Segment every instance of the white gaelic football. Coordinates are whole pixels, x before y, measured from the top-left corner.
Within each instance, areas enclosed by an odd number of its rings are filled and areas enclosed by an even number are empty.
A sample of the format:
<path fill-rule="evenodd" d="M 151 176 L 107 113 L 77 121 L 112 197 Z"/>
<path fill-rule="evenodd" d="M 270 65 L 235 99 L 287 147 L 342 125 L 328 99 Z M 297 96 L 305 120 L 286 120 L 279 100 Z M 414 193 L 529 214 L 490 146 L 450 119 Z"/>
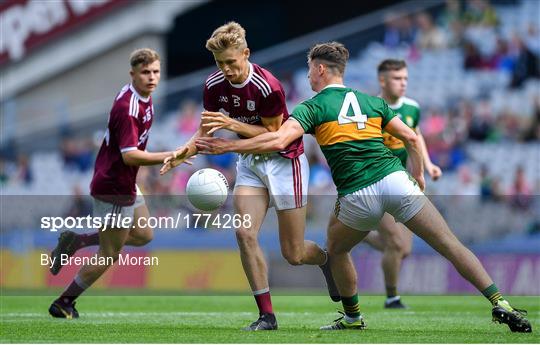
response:
<path fill-rule="evenodd" d="M 228 184 L 227 180 L 223 174 L 215 169 L 206 168 L 197 171 L 191 176 L 187 183 L 186 191 L 189 202 L 196 208 L 205 211 L 212 211 L 217 209 L 224 204 L 228 195 Z"/>

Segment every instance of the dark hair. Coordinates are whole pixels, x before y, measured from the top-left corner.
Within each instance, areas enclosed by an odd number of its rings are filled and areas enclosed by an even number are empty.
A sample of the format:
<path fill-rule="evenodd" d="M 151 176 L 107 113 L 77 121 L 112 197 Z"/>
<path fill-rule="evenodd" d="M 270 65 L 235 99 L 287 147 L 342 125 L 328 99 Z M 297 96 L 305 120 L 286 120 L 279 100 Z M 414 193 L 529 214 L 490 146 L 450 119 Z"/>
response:
<path fill-rule="evenodd" d="M 407 63 L 403 60 L 393 59 L 387 59 L 382 61 L 379 65 L 377 70 L 379 74 L 384 73 L 390 71 L 395 71 L 400 70 L 407 67 Z"/>
<path fill-rule="evenodd" d="M 130 56 L 130 63 L 131 67 L 135 67 L 142 63 L 143 66 L 147 66 L 155 61 L 161 60 L 159 54 L 155 51 L 151 49 L 147 48 L 141 48 L 143 49 L 138 49 L 132 52 Z"/>
<path fill-rule="evenodd" d="M 345 69 L 349 56 L 349 52 L 346 47 L 342 44 L 334 41 L 330 42 L 317 44 L 311 48 L 308 54 L 308 60 L 311 61 L 315 60 L 319 60 L 330 68 L 338 71 L 340 75 L 344 74 Z"/>

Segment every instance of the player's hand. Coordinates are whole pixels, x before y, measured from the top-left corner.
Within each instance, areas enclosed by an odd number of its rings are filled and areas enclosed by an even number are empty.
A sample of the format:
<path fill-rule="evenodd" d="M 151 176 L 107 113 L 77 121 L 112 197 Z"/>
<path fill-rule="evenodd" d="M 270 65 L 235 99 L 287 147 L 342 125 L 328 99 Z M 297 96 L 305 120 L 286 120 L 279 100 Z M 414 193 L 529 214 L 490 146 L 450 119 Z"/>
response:
<path fill-rule="evenodd" d="M 193 164 L 191 160 L 195 158 L 196 156 L 187 157 L 188 152 L 190 148 L 182 146 L 178 148 L 168 157 L 164 159 L 163 164 L 160 170 L 160 175 L 166 174 L 167 172 L 183 163 L 186 164 L 191 165 Z"/>
<path fill-rule="evenodd" d="M 432 165 L 426 166 L 426 170 L 430 176 L 433 181 L 435 181 L 439 179 L 442 175 L 442 171 L 440 167 L 434 164 L 430 164 Z"/>
<path fill-rule="evenodd" d="M 229 152 L 228 147 L 230 147 L 231 140 L 222 138 L 214 137 L 202 137 L 197 139 L 196 139 L 195 143 L 199 153 L 217 155 Z"/>
<path fill-rule="evenodd" d="M 201 120 L 202 124 L 202 128 L 206 130 L 209 135 L 220 129 L 229 129 L 233 126 L 234 120 L 228 116 L 220 112 L 215 112 L 203 111 Z"/>

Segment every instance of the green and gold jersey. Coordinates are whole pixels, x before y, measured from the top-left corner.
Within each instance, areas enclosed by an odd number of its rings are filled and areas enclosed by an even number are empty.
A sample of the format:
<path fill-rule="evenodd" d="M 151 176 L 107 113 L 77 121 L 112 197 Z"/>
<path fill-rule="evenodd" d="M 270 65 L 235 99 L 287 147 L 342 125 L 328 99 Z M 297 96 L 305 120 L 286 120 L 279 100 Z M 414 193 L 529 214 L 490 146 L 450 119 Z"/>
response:
<path fill-rule="evenodd" d="M 420 119 L 420 109 L 417 102 L 407 97 L 401 97 L 395 105 L 388 105 L 404 123 L 414 130 L 415 130 L 419 123 Z M 408 155 L 403 142 L 399 139 L 394 137 L 388 133 L 384 132 L 383 133 L 384 144 L 401 160 L 403 166 L 406 167 Z"/>
<path fill-rule="evenodd" d="M 392 172 L 404 170 L 400 162 L 383 143 L 382 129 L 396 115 L 381 98 L 370 96 L 342 85 L 333 85 L 326 87 L 312 98 L 299 104 L 292 113 L 291 117 L 298 121 L 306 133 L 314 134 L 330 167 L 333 180 L 340 196 L 348 194 L 370 185 L 380 180 Z"/>

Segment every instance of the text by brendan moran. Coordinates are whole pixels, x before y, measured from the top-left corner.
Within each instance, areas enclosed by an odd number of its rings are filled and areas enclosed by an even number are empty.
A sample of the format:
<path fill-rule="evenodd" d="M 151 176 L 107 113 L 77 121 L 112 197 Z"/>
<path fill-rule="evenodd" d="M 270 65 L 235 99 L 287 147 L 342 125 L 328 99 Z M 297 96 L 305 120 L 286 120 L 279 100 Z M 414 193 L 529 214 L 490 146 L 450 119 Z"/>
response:
<path fill-rule="evenodd" d="M 109 266 L 113 265 L 115 262 L 114 258 L 110 256 L 99 256 L 96 254 L 92 256 L 84 257 L 70 257 L 66 254 L 61 254 L 59 259 L 62 266 L 74 265 L 78 266 L 87 265 L 92 265 L 101 266 L 99 265 Z M 118 260 L 116 261 L 116 265 L 125 266 L 155 266 L 159 265 L 159 259 L 155 256 L 135 256 L 128 254 L 119 254 Z M 47 254 L 43 253 L 42 252 L 40 260 L 42 266 L 52 267 L 57 259 Z"/>

